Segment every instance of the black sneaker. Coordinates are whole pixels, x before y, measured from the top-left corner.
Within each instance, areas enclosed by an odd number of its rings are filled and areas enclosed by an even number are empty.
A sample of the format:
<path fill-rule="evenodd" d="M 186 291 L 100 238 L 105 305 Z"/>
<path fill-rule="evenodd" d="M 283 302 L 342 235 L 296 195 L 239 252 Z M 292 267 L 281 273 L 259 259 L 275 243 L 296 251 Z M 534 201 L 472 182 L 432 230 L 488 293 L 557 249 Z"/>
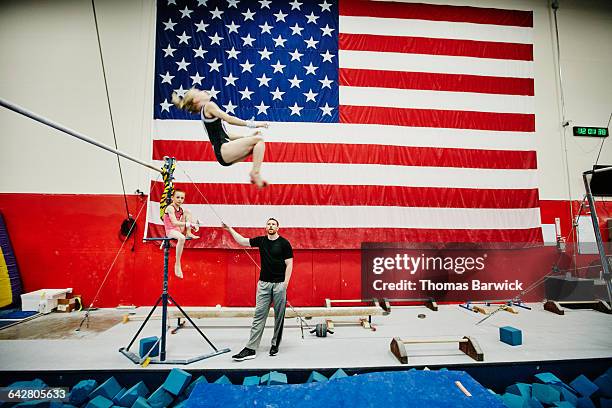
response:
<path fill-rule="evenodd" d="M 249 359 L 254 359 L 256 356 L 256 351 L 245 347 L 241 352 L 237 354 L 232 356 L 233 359 L 237 361 L 241 361 Z"/>
<path fill-rule="evenodd" d="M 270 349 L 269 354 L 271 356 L 275 356 L 278 352 L 279 351 L 278 346 L 276 346 L 272 345 Z"/>

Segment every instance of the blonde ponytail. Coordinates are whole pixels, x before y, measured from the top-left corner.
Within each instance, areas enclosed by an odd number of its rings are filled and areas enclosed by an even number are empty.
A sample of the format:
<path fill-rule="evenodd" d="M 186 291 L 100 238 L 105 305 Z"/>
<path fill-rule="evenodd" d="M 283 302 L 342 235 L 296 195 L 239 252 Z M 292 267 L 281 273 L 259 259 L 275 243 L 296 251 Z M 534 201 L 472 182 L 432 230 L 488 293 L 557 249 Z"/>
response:
<path fill-rule="evenodd" d="M 192 113 L 198 113 L 200 110 L 196 104 L 194 99 L 194 95 L 199 92 L 196 88 L 192 88 L 188 90 L 182 98 L 175 92 L 173 92 L 171 100 L 174 105 L 178 108 Z"/>
<path fill-rule="evenodd" d="M 180 98 L 176 92 L 173 92 L 171 102 L 178 108 L 182 110 L 183 108 L 184 110 L 184 104 L 185 104 L 184 100 Z"/>

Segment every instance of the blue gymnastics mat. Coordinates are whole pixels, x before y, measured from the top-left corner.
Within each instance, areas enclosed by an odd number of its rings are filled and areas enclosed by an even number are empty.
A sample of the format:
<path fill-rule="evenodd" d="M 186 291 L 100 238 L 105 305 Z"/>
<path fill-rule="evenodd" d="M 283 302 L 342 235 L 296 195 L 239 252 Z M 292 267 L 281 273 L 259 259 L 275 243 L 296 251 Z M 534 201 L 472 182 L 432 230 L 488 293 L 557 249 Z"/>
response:
<path fill-rule="evenodd" d="M 451 407 L 455 408 L 468 407 L 505 407 L 499 398 L 491 393 L 466 373 L 462 371 L 415 371 L 380 372 L 364 374 L 317 383 L 265 386 L 250 386 L 204 383 L 198 384 L 185 404 L 185 408 L 222 407 L 237 407 L 296 408 L 300 407 L 309 408 L 332 407 L 336 408 L 381 407 Z M 456 386 L 455 381 L 459 381 L 473 395 L 469 398 Z"/>

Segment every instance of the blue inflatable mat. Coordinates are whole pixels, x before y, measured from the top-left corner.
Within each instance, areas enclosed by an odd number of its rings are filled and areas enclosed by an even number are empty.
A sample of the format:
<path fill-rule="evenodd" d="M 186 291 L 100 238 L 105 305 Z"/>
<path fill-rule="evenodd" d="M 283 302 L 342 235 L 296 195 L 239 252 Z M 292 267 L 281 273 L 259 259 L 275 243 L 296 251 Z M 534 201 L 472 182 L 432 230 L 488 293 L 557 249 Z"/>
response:
<path fill-rule="evenodd" d="M 499 398 L 487 390 L 464 371 L 401 371 L 399 372 L 384 372 L 364 374 L 320 383 L 315 383 L 269 386 L 248 386 L 206 383 L 199 383 L 191 394 L 184 408 L 245 407 L 296 408 L 300 407 L 309 408 L 331 407 L 340 408 L 373 407 L 371 408 L 412 406 L 419 407 L 505 407 Z M 456 386 L 455 381 L 459 381 L 473 395 L 469 398 Z"/>

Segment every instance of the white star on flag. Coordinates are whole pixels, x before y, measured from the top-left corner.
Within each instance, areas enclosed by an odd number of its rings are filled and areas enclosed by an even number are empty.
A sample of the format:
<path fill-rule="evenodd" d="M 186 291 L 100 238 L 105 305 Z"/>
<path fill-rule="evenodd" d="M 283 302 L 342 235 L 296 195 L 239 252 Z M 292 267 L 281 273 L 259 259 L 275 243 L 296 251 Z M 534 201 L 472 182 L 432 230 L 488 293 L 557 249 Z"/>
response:
<path fill-rule="evenodd" d="M 301 3 L 296 0 L 295 0 L 291 3 L 288 3 L 292 6 L 291 10 L 298 9 L 296 10 L 301 10 L 300 7 L 303 3 Z"/>
<path fill-rule="evenodd" d="M 280 91 L 278 87 L 277 87 L 275 91 L 272 91 L 270 92 L 273 97 L 273 100 L 278 100 L 282 101 L 282 95 L 286 93 L 281 91 Z"/>
<path fill-rule="evenodd" d="M 169 30 L 174 31 L 174 26 L 178 23 L 173 23 L 171 19 L 171 18 L 167 21 L 169 22 L 163 22 L 163 23 L 165 26 L 164 31 Z"/>
<path fill-rule="evenodd" d="M 295 105 L 289 107 L 289 108 L 291 111 L 291 116 L 295 115 L 300 116 L 301 116 L 300 111 L 304 108 L 302 107 L 298 107 L 297 102 L 293 104 Z"/>
<path fill-rule="evenodd" d="M 298 53 L 300 52 L 296 49 L 295 50 L 295 51 L 288 54 L 292 56 L 291 61 L 298 60 L 296 61 L 301 62 L 300 58 L 305 54 Z"/>
<path fill-rule="evenodd" d="M 267 33 L 271 34 L 271 28 L 273 28 L 273 26 L 268 25 L 267 20 L 263 25 L 259 25 L 259 26 L 261 29 L 261 34 Z"/>
<path fill-rule="evenodd" d="M 309 40 L 305 40 L 303 41 L 307 44 L 307 48 L 315 48 L 316 50 L 316 45 L 319 41 L 314 40 L 312 36 L 311 36 Z"/>
<path fill-rule="evenodd" d="M 174 77 L 175 76 L 170 75 L 168 71 L 164 74 L 160 74 L 160 76 L 162 79 L 162 84 L 165 83 L 171 84 L 171 82 Z"/>
<path fill-rule="evenodd" d="M 171 47 L 169 43 L 168 46 L 166 49 L 162 49 L 164 52 L 164 57 L 168 57 L 169 56 L 174 57 L 173 52 L 177 50 L 172 48 Z"/>
<path fill-rule="evenodd" d="M 280 64 L 280 60 L 277 60 L 277 63 L 273 65 L 270 66 L 274 68 L 274 73 L 278 72 L 283 73 L 283 69 L 287 66 L 285 65 Z"/>
<path fill-rule="evenodd" d="M 259 77 L 255 78 L 259 81 L 259 87 L 264 86 L 268 87 L 269 86 L 268 83 L 272 78 L 267 78 L 264 72 L 261 77 Z"/>
<path fill-rule="evenodd" d="M 201 86 L 202 85 L 201 81 L 206 77 L 200 76 L 198 72 L 197 71 L 195 76 L 190 76 L 190 77 L 192 80 L 192 85 L 196 84 L 196 83 Z"/>
<path fill-rule="evenodd" d="M 195 54 L 194 58 L 198 58 L 199 57 L 204 58 L 204 54 L 208 52 L 207 50 L 202 49 L 202 48 L 201 44 L 197 49 L 193 49 L 193 50 Z"/>
<path fill-rule="evenodd" d="M 258 52 L 261 56 L 261 60 L 266 59 L 270 60 L 270 56 L 272 53 L 267 50 L 267 47 L 264 47 L 264 50 Z"/>
<path fill-rule="evenodd" d="M 189 7 L 185 6 L 185 9 L 184 9 L 180 11 L 182 15 L 181 17 L 183 18 L 188 17 L 186 18 L 190 18 L 190 15 L 193 11 L 187 8 Z"/>
<path fill-rule="evenodd" d="M 245 21 L 250 20 L 254 21 L 254 19 L 255 13 L 250 11 L 250 9 L 246 9 L 248 10 L 244 13 L 240 13 L 245 17 Z"/>
<path fill-rule="evenodd" d="M 186 34 L 185 30 L 182 35 L 176 37 L 179 38 L 179 45 L 182 43 L 188 44 L 188 40 L 193 37 L 186 35 Z"/>
<path fill-rule="evenodd" d="M 261 5 L 261 9 L 266 8 L 270 9 L 269 5 L 271 4 L 271 1 L 267 0 L 260 0 L 259 2 Z"/>
<path fill-rule="evenodd" d="M 288 40 L 282 38 L 280 34 L 279 34 L 277 38 L 272 40 L 274 41 L 276 47 L 284 47 L 284 43 Z"/>
<path fill-rule="evenodd" d="M 209 24 L 205 24 L 202 19 L 200 22 L 195 24 L 197 28 L 196 32 L 204 31 L 205 33 L 207 26 L 208 28 Z"/>
<path fill-rule="evenodd" d="M 286 22 L 285 19 L 288 15 L 283 13 L 282 10 L 278 10 L 280 11 L 276 14 L 272 14 L 276 17 L 276 22 L 277 22 L 281 21 Z"/>
<path fill-rule="evenodd" d="M 315 16 L 313 12 L 311 12 L 311 14 L 305 17 L 308 19 L 307 23 L 312 23 L 316 24 L 317 20 L 319 17 L 320 16 Z"/>
<path fill-rule="evenodd" d="M 306 96 L 306 102 L 311 101 L 316 102 L 315 97 L 319 94 L 313 92 L 310 88 L 308 93 L 303 93 L 304 96 Z"/>
<path fill-rule="evenodd" d="M 229 103 L 225 105 L 222 105 L 227 113 L 232 113 L 232 114 L 236 113 L 234 111 L 237 106 L 238 105 L 233 105 L 233 104 L 230 100 Z"/>
<path fill-rule="evenodd" d="M 243 91 L 239 91 L 239 92 L 242 96 L 241 95 L 241 100 L 246 99 L 250 100 L 251 99 L 251 95 L 255 92 L 249 90 L 247 85 Z"/>
<path fill-rule="evenodd" d="M 225 26 L 229 29 L 228 34 L 234 32 L 238 34 L 238 28 L 241 26 L 236 24 L 232 20 L 231 24 Z"/>
<path fill-rule="evenodd" d="M 332 37 L 332 33 L 335 29 L 329 27 L 329 25 L 325 24 L 327 25 L 323 28 L 319 28 L 323 31 L 322 36 L 326 36 L 327 35 L 331 37 Z"/>
<path fill-rule="evenodd" d="M 320 6 L 322 10 L 320 11 L 331 11 L 331 9 L 330 8 L 332 4 L 327 3 L 326 0 L 324 0 L 324 3 L 318 5 Z"/>
<path fill-rule="evenodd" d="M 318 81 L 322 83 L 322 88 L 328 87 L 327 88 L 331 89 L 331 85 L 333 82 L 333 81 L 328 79 L 327 74 L 324 79 L 325 80 L 320 80 Z"/>
<path fill-rule="evenodd" d="M 242 52 L 240 51 L 235 50 L 235 46 L 234 48 L 233 46 L 231 50 L 226 50 L 226 52 L 228 55 L 228 59 L 233 59 L 231 58 L 237 59 L 238 54 L 239 54 Z"/>
<path fill-rule="evenodd" d="M 304 67 L 306 70 L 306 75 L 311 74 L 316 75 L 316 70 L 319 68 L 314 66 L 313 65 L 311 61 L 310 64 L 308 66 L 304 66 Z"/>
<path fill-rule="evenodd" d="M 209 38 L 211 41 L 211 45 L 217 44 L 215 45 L 221 45 L 220 43 L 223 38 L 224 37 L 219 36 L 216 32 L 214 36 L 209 36 Z"/>
<path fill-rule="evenodd" d="M 164 111 L 168 111 L 169 113 L 169 109 L 172 105 L 172 103 L 168 103 L 167 98 L 161 103 L 160 102 L 162 112 Z"/>
<path fill-rule="evenodd" d="M 292 30 L 292 35 L 300 35 L 301 37 L 301 31 L 302 31 L 305 29 L 301 27 L 296 22 L 294 26 L 289 28 Z"/>
<path fill-rule="evenodd" d="M 252 46 L 252 43 L 256 40 L 249 35 L 248 33 L 246 37 L 241 37 L 241 38 L 243 41 L 243 46 Z"/>
<path fill-rule="evenodd" d="M 212 63 L 207 63 L 210 67 L 210 72 L 215 71 L 220 72 L 219 69 L 220 66 L 222 66 L 222 64 L 217 62 L 217 61 L 216 57 Z"/>
<path fill-rule="evenodd" d="M 227 76 L 223 77 L 223 80 L 224 78 L 226 82 L 226 86 L 233 85 L 231 86 L 235 86 L 235 82 L 238 78 L 239 77 L 234 77 L 232 73 L 230 72 L 231 73 Z"/>
<path fill-rule="evenodd" d="M 257 114 L 262 114 L 267 115 L 267 109 L 270 107 L 266 105 L 262 101 L 259 106 L 255 105 L 258 111 Z"/>
<path fill-rule="evenodd" d="M 327 115 L 332 116 L 332 113 L 333 107 L 330 107 L 327 102 L 324 107 L 320 107 L 319 110 L 320 108 L 323 112 L 323 116 Z"/>
<path fill-rule="evenodd" d="M 215 10 L 210 11 L 210 12 L 212 15 L 211 19 L 217 18 L 222 19 L 221 15 L 225 12 L 224 11 L 220 11 L 217 6 L 215 9 Z"/>
<path fill-rule="evenodd" d="M 323 57 L 323 61 L 321 62 L 332 62 L 332 58 L 336 55 L 330 53 L 329 50 L 325 50 L 327 51 L 323 54 L 319 54 Z"/>
<path fill-rule="evenodd" d="M 255 64 L 250 64 L 248 58 L 244 63 L 240 64 L 239 64 L 242 68 L 242 70 L 243 74 L 246 70 L 247 71 L 252 73 L 252 68 Z"/>
<path fill-rule="evenodd" d="M 291 84 L 291 85 L 290 89 L 294 87 L 300 88 L 300 83 L 304 80 L 299 80 L 296 75 L 295 74 L 293 79 L 289 79 L 289 81 Z"/>
<path fill-rule="evenodd" d="M 178 66 L 178 71 L 183 70 L 187 71 L 187 66 L 191 64 L 191 63 L 186 62 L 184 58 L 181 58 L 183 59 L 179 62 L 176 62 L 176 63 Z"/>

